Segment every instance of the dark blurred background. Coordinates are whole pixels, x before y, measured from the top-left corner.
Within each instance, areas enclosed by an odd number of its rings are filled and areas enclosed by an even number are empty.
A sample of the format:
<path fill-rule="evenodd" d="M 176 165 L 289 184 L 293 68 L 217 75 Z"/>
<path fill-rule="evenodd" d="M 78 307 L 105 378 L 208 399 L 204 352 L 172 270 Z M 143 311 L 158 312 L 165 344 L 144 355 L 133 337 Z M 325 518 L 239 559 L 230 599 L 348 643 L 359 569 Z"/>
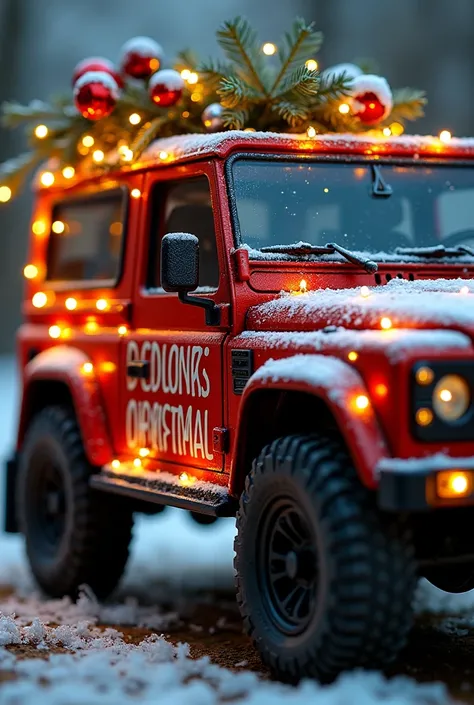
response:
<path fill-rule="evenodd" d="M 80 59 L 93 55 L 103 55 L 115 60 L 123 42 L 135 35 L 148 35 L 160 42 L 169 57 L 180 49 L 192 46 L 204 57 L 217 54 L 215 32 L 221 22 L 238 14 L 246 15 L 259 31 L 262 41 L 277 42 L 296 14 L 314 20 L 325 35 L 325 42 L 318 58 L 321 69 L 335 63 L 369 58 L 375 61 L 377 71 L 386 77 L 393 87 L 412 86 L 426 89 L 429 101 L 426 118 L 416 123 L 409 131 L 437 134 L 444 127 L 458 136 L 472 135 L 474 112 L 474 0 L 172 0 L 133 0 L 0 0 L 0 101 L 14 99 L 25 102 L 69 89 L 73 67 Z M 0 208 L 0 353 L 13 351 L 15 330 L 19 323 L 22 286 L 22 269 L 26 255 L 31 194 L 28 188 L 18 200 Z M 0 162 L 24 148 L 21 134 L 0 131 Z"/>

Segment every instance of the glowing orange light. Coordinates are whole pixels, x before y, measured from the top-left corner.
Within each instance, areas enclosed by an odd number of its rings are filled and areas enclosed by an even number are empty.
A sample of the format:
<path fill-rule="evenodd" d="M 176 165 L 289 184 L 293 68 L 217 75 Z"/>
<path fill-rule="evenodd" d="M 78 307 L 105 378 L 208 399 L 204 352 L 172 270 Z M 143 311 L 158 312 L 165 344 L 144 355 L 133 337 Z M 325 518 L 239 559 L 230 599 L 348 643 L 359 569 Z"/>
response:
<path fill-rule="evenodd" d="M 302 279 L 299 284 L 299 287 L 300 293 L 306 293 L 307 291 L 307 283 L 305 279 Z"/>
<path fill-rule="evenodd" d="M 48 135 L 49 131 L 47 126 L 42 124 L 36 127 L 34 131 L 35 136 L 39 139 L 43 139 Z"/>
<path fill-rule="evenodd" d="M 402 124 L 397 122 L 393 122 L 395 123 L 391 123 L 389 127 L 390 127 L 391 131 L 394 136 L 399 136 L 404 133 L 404 128 Z"/>
<path fill-rule="evenodd" d="M 52 231 L 56 234 L 60 234 L 64 233 L 66 227 L 64 222 L 59 220 L 53 222 L 51 227 Z"/>
<path fill-rule="evenodd" d="M 100 311 L 105 311 L 108 307 L 108 303 L 106 299 L 101 298 L 96 301 L 96 308 Z"/>
<path fill-rule="evenodd" d="M 35 235 L 41 235 L 45 233 L 46 231 L 46 224 L 42 221 L 35 221 L 32 225 L 32 230 Z"/>
<path fill-rule="evenodd" d="M 391 127 L 384 127 L 382 131 L 384 136 L 387 137 L 391 136 L 392 132 L 390 128 Z"/>
<path fill-rule="evenodd" d="M 382 383 L 378 383 L 375 387 L 375 394 L 380 397 L 384 397 L 387 396 L 388 392 L 388 388 L 386 384 Z"/>
<path fill-rule="evenodd" d="M 188 79 L 191 74 L 191 71 L 188 69 L 183 69 L 180 74 L 183 79 L 186 80 Z"/>
<path fill-rule="evenodd" d="M 350 109 L 350 106 L 346 103 L 342 103 L 339 107 L 338 109 L 341 114 L 345 114 L 349 113 Z"/>
<path fill-rule="evenodd" d="M 369 297 L 371 292 L 370 291 L 369 287 L 365 286 L 362 286 L 360 289 L 360 295 L 364 298 L 365 298 Z"/>
<path fill-rule="evenodd" d="M 114 469 L 119 469 L 121 465 L 120 460 L 116 459 L 113 459 L 111 463 L 111 467 Z"/>
<path fill-rule="evenodd" d="M 136 199 L 140 198 L 141 194 L 141 193 L 140 189 L 136 188 L 134 188 L 130 193 L 131 197 L 135 199 Z"/>
<path fill-rule="evenodd" d="M 65 304 L 66 309 L 70 310 L 71 311 L 76 309 L 77 307 L 77 301 L 74 297 L 70 297 L 66 299 Z"/>
<path fill-rule="evenodd" d="M 358 395 L 355 399 L 354 403 L 357 410 L 362 411 L 366 410 L 369 406 L 370 402 L 368 397 L 365 395 Z"/>
<path fill-rule="evenodd" d="M 43 292 L 36 292 L 32 298 L 32 303 L 34 307 L 38 308 L 42 308 L 46 305 L 48 300 L 47 295 Z"/>
<path fill-rule="evenodd" d="M 428 408 L 420 408 L 416 413 L 416 421 L 418 425 L 422 426 L 426 426 L 430 425 L 433 420 L 433 412 Z"/>
<path fill-rule="evenodd" d="M 187 79 L 188 84 L 192 85 L 198 83 L 199 78 L 198 74 L 194 72 L 190 72 L 190 73 Z"/>
<path fill-rule="evenodd" d="M 85 323 L 84 329 L 87 334 L 93 334 L 97 332 L 99 327 L 96 321 L 89 321 Z"/>
<path fill-rule="evenodd" d="M 140 458 L 136 458 L 133 460 L 133 464 L 135 468 L 141 468 L 142 464 L 142 460 Z"/>
<path fill-rule="evenodd" d="M 126 326 L 124 325 L 122 325 L 118 327 L 117 331 L 119 335 L 123 336 L 127 334 L 128 330 Z"/>
<path fill-rule="evenodd" d="M 93 152 L 92 158 L 95 163 L 100 163 L 104 160 L 105 156 L 104 152 L 102 150 L 98 149 Z"/>
<path fill-rule="evenodd" d="M 139 456 L 143 458 L 148 456 L 150 454 L 150 450 L 147 448 L 140 448 L 138 454 L 139 452 Z"/>
<path fill-rule="evenodd" d="M 71 179 L 75 176 L 75 171 L 74 167 L 70 166 L 67 166 L 62 169 L 62 174 L 65 179 Z"/>
<path fill-rule="evenodd" d="M 450 499 L 468 496 L 473 492 L 473 476 L 471 472 L 455 470 L 450 471 L 444 471 L 437 473 L 436 482 L 437 493 L 440 498 Z"/>
<path fill-rule="evenodd" d="M 309 126 L 306 131 L 306 132 L 308 138 L 313 138 L 315 137 L 317 133 L 315 128 L 313 126 Z"/>
<path fill-rule="evenodd" d="M 349 361 L 353 362 L 357 360 L 358 358 L 358 353 L 355 351 L 350 351 L 347 356 Z"/>
<path fill-rule="evenodd" d="M 0 186 L 0 201 L 1 203 L 5 203 L 9 201 L 11 199 L 12 193 L 11 189 L 7 186 Z"/>
<path fill-rule="evenodd" d="M 52 325 L 51 327 L 50 325 L 48 332 L 50 337 L 54 339 L 60 338 L 61 334 L 61 328 L 57 325 Z"/>
<path fill-rule="evenodd" d="M 439 140 L 444 143 L 448 143 L 452 140 L 452 135 L 450 131 L 448 130 L 442 130 L 439 134 Z"/>
<path fill-rule="evenodd" d="M 27 279 L 33 279 L 37 277 L 39 273 L 38 267 L 32 264 L 28 264 L 24 267 L 23 271 L 24 277 Z"/>
<path fill-rule="evenodd" d="M 317 70 L 318 66 L 318 62 L 316 60 L 312 59 L 308 59 L 305 63 L 306 68 L 310 71 L 313 71 Z"/>
<path fill-rule="evenodd" d="M 41 175 L 40 179 L 40 183 L 45 187 L 49 187 L 53 185 L 55 181 L 55 179 L 54 174 L 48 171 L 46 171 Z"/>
<path fill-rule="evenodd" d="M 111 373 L 116 371 L 116 366 L 114 362 L 110 361 L 105 361 L 101 363 L 100 368 L 102 372 L 107 373 Z"/>
<path fill-rule="evenodd" d="M 93 371 L 94 367 L 92 362 L 84 362 L 81 368 L 82 373 L 86 375 L 90 375 Z"/>
<path fill-rule="evenodd" d="M 270 42 L 266 42 L 262 47 L 262 51 L 265 55 L 269 56 L 273 55 L 277 52 L 277 48 L 276 45 Z"/>
<path fill-rule="evenodd" d="M 164 151 L 160 151 L 159 156 L 160 159 L 164 161 L 168 159 L 168 152 Z"/>
<path fill-rule="evenodd" d="M 388 317 L 382 317 L 381 322 L 380 320 L 380 325 L 383 330 L 387 330 L 391 329 L 393 324 L 392 323 L 391 319 Z"/>
<path fill-rule="evenodd" d="M 422 367 L 417 370 L 416 375 L 416 380 L 418 384 L 423 385 L 430 385 L 434 378 L 434 373 L 432 369 L 427 367 Z"/>
<path fill-rule="evenodd" d="M 93 146 L 95 142 L 94 138 L 90 135 L 86 135 L 82 138 L 82 142 L 83 146 L 89 148 Z"/>
<path fill-rule="evenodd" d="M 129 116 L 129 120 L 130 124 L 134 125 L 138 125 L 140 123 L 142 118 L 141 117 L 138 113 L 133 113 Z"/>
<path fill-rule="evenodd" d="M 452 392 L 448 389 L 441 389 L 439 392 L 439 397 L 442 401 L 446 402 L 450 402 L 451 401 L 453 397 Z"/>

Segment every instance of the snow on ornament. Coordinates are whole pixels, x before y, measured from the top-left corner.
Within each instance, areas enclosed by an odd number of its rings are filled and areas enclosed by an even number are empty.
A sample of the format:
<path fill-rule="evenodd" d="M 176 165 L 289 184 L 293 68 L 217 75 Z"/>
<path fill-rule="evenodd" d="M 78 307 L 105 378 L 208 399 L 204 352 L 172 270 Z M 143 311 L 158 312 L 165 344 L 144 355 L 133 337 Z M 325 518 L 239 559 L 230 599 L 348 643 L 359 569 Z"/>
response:
<path fill-rule="evenodd" d="M 95 121 L 106 117 L 112 113 L 119 97 L 119 88 L 117 83 L 111 75 L 102 71 L 89 71 L 81 76 L 76 82 L 74 86 L 74 102 L 77 109 L 85 118 Z"/>
<path fill-rule="evenodd" d="M 170 69 L 165 69 L 157 72 L 151 77 L 148 87 L 149 95 L 152 101 L 159 106 L 167 107 L 175 105 L 181 98 L 185 84 L 183 79 L 177 71 Z"/>
<path fill-rule="evenodd" d="M 352 110 L 352 114 L 360 119 L 365 124 L 375 124 L 388 117 L 392 109 L 393 103 L 392 93 L 389 85 L 385 78 L 379 76 L 367 74 L 363 74 L 354 78 L 351 85 L 351 96 L 349 101 Z"/>
<path fill-rule="evenodd" d="M 85 73 L 92 72 L 104 72 L 112 76 L 115 80 L 121 89 L 123 86 L 123 82 L 121 77 L 113 62 L 106 58 L 100 57 L 91 57 L 82 60 L 75 66 L 72 77 L 72 85 L 74 86 L 80 77 L 81 78 Z"/>
<path fill-rule="evenodd" d="M 122 46 L 120 65 L 123 73 L 135 79 L 147 79 L 155 72 L 159 69 L 163 59 L 164 53 L 161 45 L 151 38 L 139 36 L 129 40 Z"/>
<path fill-rule="evenodd" d="M 347 80 L 352 80 L 364 74 L 362 71 L 357 65 L 350 63 L 341 63 L 334 66 L 330 67 L 322 72 L 321 76 L 324 82 L 328 83 L 332 81 L 337 77 L 341 76 L 341 74 L 344 74 Z"/>
<path fill-rule="evenodd" d="M 208 132 L 217 132 L 223 128 L 223 122 L 222 118 L 223 108 L 220 103 L 210 103 L 204 110 L 202 114 L 202 121 L 205 127 Z"/>

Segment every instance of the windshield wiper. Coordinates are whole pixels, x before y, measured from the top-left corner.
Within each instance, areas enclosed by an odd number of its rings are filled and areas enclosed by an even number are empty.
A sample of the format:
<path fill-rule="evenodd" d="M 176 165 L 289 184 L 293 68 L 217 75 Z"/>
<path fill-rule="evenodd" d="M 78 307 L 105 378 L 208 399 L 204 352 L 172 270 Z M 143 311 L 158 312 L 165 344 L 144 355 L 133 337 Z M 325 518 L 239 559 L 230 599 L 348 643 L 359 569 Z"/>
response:
<path fill-rule="evenodd" d="M 386 198 L 392 195 L 393 191 L 392 187 L 384 180 L 381 170 L 380 165 L 375 164 L 371 164 L 372 174 L 372 195 L 376 197 L 384 197 Z"/>
<path fill-rule="evenodd" d="M 474 250 L 465 246 L 459 246 L 450 248 L 442 245 L 430 247 L 419 247 L 407 248 L 399 247 L 395 249 L 395 253 L 400 255 L 417 256 L 428 258 L 458 257 L 466 255 L 474 256 Z"/>
<path fill-rule="evenodd" d="M 317 246 L 302 242 L 297 244 L 285 245 L 274 245 L 260 248 L 261 252 L 265 253 L 284 254 L 297 256 L 325 254 L 331 254 L 338 253 L 351 263 L 362 268 L 369 273 L 373 273 L 378 270 L 378 266 L 376 262 L 364 259 L 354 254 L 345 248 L 335 243 L 329 243 L 324 246 Z"/>

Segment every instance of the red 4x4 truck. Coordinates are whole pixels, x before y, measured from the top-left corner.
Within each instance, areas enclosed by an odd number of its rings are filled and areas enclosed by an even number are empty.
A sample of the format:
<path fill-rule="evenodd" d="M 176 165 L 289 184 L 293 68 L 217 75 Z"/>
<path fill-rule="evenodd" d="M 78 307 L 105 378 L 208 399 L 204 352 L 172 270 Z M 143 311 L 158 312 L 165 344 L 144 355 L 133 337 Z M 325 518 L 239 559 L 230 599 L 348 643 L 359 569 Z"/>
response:
<path fill-rule="evenodd" d="M 309 675 L 328 680 L 349 667 L 381 667 L 397 655 L 410 629 L 412 600 L 418 575 L 449 592 L 474 589 L 474 545 L 470 529 L 474 516 L 474 284 L 474 144 L 464 139 L 445 144 L 434 138 L 399 138 L 380 142 L 363 137 L 325 136 L 312 140 L 292 136 L 235 132 L 160 140 L 150 147 L 139 164 L 101 177 L 88 172 L 66 181 L 58 174 L 41 179 L 52 186 L 39 188 L 33 216 L 23 323 L 17 336 L 23 391 L 15 457 L 8 463 L 6 529 L 24 533 L 31 567 L 40 586 L 51 596 L 74 595 L 84 582 L 103 598 L 116 586 L 126 563 L 134 513 L 176 506 L 203 517 L 238 516 L 235 549 L 237 596 L 245 626 L 265 661 L 279 676 L 290 680 Z"/>

